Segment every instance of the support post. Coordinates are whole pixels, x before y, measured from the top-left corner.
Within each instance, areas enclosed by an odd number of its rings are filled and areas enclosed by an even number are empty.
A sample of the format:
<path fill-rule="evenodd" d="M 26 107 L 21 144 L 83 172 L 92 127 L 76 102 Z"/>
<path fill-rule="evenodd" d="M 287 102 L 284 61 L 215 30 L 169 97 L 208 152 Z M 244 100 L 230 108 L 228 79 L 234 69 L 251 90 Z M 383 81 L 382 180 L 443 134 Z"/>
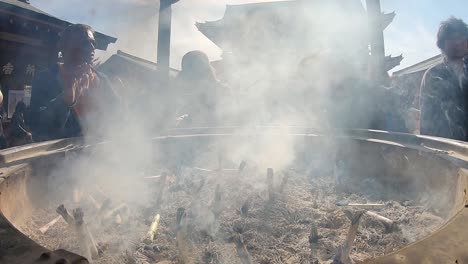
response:
<path fill-rule="evenodd" d="M 382 84 L 384 80 L 386 74 L 384 62 L 385 60 L 385 52 L 384 37 L 382 23 L 382 14 L 381 9 L 380 0 L 366 0 L 367 11 L 368 15 L 368 25 L 369 29 L 370 49 L 371 53 L 370 70 L 370 77 L 372 81 L 377 84 Z"/>
<path fill-rule="evenodd" d="M 157 59 L 157 63 L 160 68 L 162 78 L 163 78 L 166 84 L 169 79 L 170 55 L 171 33 L 172 14 L 172 10 L 171 6 L 179 0 L 160 0 L 159 16 L 158 35 Z"/>

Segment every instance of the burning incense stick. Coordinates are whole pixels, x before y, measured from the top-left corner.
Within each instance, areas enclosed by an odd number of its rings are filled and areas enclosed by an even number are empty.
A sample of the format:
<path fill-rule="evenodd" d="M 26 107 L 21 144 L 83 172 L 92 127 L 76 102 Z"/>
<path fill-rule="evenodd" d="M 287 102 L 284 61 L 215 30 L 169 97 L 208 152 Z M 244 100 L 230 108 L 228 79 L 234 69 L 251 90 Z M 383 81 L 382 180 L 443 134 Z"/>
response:
<path fill-rule="evenodd" d="M 148 232 L 149 239 L 152 241 L 154 240 L 154 236 L 156 235 L 160 219 L 160 215 L 158 214 L 156 214 L 155 218 L 154 216 L 154 221 L 152 223 Z"/>
<path fill-rule="evenodd" d="M 44 234 L 53 226 L 63 217 L 60 215 L 58 216 L 45 225 L 38 230 L 43 234 Z"/>
<path fill-rule="evenodd" d="M 334 264 L 352 264 L 354 263 L 350 256 L 350 253 L 354 243 L 355 238 L 356 238 L 360 220 L 364 212 L 361 211 L 354 214 L 351 218 L 351 225 L 348 232 L 346 240 L 343 245 L 339 248 L 338 252 L 333 261 Z"/>

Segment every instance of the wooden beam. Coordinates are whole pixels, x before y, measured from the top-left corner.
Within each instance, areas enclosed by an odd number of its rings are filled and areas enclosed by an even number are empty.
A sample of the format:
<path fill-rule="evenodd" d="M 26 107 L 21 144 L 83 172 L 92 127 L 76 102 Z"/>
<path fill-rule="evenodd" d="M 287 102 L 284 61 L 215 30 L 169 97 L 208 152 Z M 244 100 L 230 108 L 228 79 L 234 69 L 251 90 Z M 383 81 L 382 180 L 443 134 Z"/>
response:
<path fill-rule="evenodd" d="M 53 23 L 28 16 L 24 14 L 14 12 L 4 9 L 0 9 L 0 15 L 6 14 L 7 16 L 11 16 L 14 20 L 16 19 L 21 21 L 21 23 L 25 21 L 36 23 L 41 25 L 45 25 L 47 29 L 49 29 L 53 34 L 58 35 L 58 33 L 64 30 L 68 26 L 72 24 L 72 23 L 56 18 L 52 17 L 57 21 L 57 23 Z M 102 50 L 107 50 L 109 44 L 117 42 L 117 38 L 112 37 L 96 31 L 96 35 L 97 47 L 95 48 Z"/>
<path fill-rule="evenodd" d="M 3 40 L 19 43 L 26 44 L 33 46 L 44 46 L 43 43 L 43 41 L 39 39 L 31 38 L 19 35 L 6 32 L 0 32 L 0 39 Z"/>

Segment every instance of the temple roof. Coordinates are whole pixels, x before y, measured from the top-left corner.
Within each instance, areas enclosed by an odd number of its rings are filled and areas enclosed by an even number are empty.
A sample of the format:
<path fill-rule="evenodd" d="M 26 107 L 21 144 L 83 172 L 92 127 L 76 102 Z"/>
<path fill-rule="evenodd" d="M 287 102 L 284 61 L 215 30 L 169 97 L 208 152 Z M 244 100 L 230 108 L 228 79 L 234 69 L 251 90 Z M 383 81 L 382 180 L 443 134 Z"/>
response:
<path fill-rule="evenodd" d="M 403 60 L 403 56 L 401 55 L 394 57 L 390 55 L 391 56 L 386 56 L 384 60 L 384 66 L 386 71 L 389 71 L 399 65 L 400 65 L 401 61 Z"/>
<path fill-rule="evenodd" d="M 118 50 L 116 54 L 112 55 L 109 59 L 99 66 L 99 70 L 100 70 L 108 74 L 114 74 L 119 75 L 119 72 L 115 71 L 127 71 L 128 74 L 132 74 L 135 72 L 142 72 L 151 76 L 156 77 L 155 73 L 159 72 L 160 69 L 157 63 L 126 53 L 120 50 Z M 175 77 L 179 71 L 172 68 L 170 68 L 170 76 Z"/>
<path fill-rule="evenodd" d="M 434 66 L 442 62 L 443 62 L 443 56 L 440 54 L 430 58 L 400 70 L 393 73 L 394 76 L 399 76 L 420 72 L 425 71 Z"/>
<path fill-rule="evenodd" d="M 245 31 L 250 31 L 251 21 L 257 19 L 260 14 L 266 18 L 263 22 L 274 22 L 279 19 L 293 30 L 304 27 L 304 21 L 316 21 L 321 20 L 324 27 L 328 21 L 325 20 L 329 19 L 335 19 L 331 25 L 342 24 L 343 20 L 352 20 L 351 30 L 355 30 L 352 25 L 367 27 L 365 20 L 367 16 L 360 0 L 346 0 L 348 1 L 332 0 L 323 1 L 317 0 L 295 0 L 291 1 L 283 1 L 233 5 L 227 5 L 225 12 L 224 17 L 218 20 L 201 23 L 195 23 L 200 32 L 223 50 L 231 48 L 231 45 L 242 39 L 238 37 Z M 314 10 L 318 15 L 323 10 L 336 10 L 333 18 L 322 17 L 313 15 Z M 392 20 L 394 14 L 386 14 L 382 24 L 386 26 L 387 22 Z M 342 21 L 337 21 L 336 17 L 343 17 Z M 249 20 L 249 24 L 244 22 Z M 301 21 L 302 18 L 307 19 Z"/>
<path fill-rule="evenodd" d="M 390 13 L 382 13 L 382 30 L 386 29 L 393 21 L 396 15 L 395 11 Z"/>
<path fill-rule="evenodd" d="M 244 19 L 249 16 L 252 12 L 264 10 L 268 10 L 273 11 L 279 8 L 291 7 L 291 4 L 296 4 L 296 1 L 279 1 L 277 2 L 255 3 L 235 5 L 227 5 L 225 12 L 224 17 L 218 20 L 214 21 L 207 21 L 203 23 L 195 23 L 198 30 L 214 43 L 221 48 L 225 47 L 226 42 L 229 42 L 229 31 L 235 31 L 237 27 L 241 24 Z"/>
<path fill-rule="evenodd" d="M 54 19 L 59 21 L 59 19 L 33 6 L 24 2 L 16 0 L 0 0 L 0 8 L 3 12 L 4 10 L 9 11 L 17 13 L 15 14 L 27 15 L 31 17 L 44 19 L 45 21 Z"/>
<path fill-rule="evenodd" d="M 21 1 L 15 0 L 0 0 L 0 15 L 9 15 L 19 17 L 23 19 L 29 20 L 34 23 L 43 24 L 51 27 L 56 30 L 60 31 L 72 23 L 62 20 L 43 11 L 31 5 Z M 116 43 L 117 38 L 109 36 L 99 32 L 96 32 L 97 49 L 106 50 L 109 43 Z"/>

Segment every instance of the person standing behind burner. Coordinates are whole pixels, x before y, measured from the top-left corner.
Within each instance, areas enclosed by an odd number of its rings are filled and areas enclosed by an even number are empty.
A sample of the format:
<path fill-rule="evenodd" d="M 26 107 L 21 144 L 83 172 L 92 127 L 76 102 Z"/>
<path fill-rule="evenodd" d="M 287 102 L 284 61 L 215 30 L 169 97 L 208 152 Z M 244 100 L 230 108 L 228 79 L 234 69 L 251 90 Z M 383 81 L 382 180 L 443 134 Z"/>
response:
<path fill-rule="evenodd" d="M 11 147 L 32 143 L 32 135 L 26 125 L 25 121 L 25 117 L 27 109 L 26 105 L 22 100 L 16 104 L 14 115 L 13 113 L 11 124 L 10 143 Z"/>
<path fill-rule="evenodd" d="M 467 77 L 468 53 L 468 25 L 463 20 L 452 17 L 441 23 L 437 36 L 437 45 L 441 50 L 444 57 L 443 62 L 431 68 L 425 73 L 421 86 L 421 94 L 420 103 L 421 107 L 420 130 L 421 134 L 449 138 L 463 141 L 467 141 L 468 119 L 468 81 Z"/>
<path fill-rule="evenodd" d="M 104 127 L 109 118 L 104 119 L 107 113 L 112 113 L 118 101 L 117 97 L 113 90 L 107 77 L 93 68 L 94 55 L 96 43 L 94 30 L 86 25 L 77 24 L 69 26 L 61 33 L 58 48 L 62 55 L 63 63 L 58 63 L 47 70 L 38 74 L 33 82 L 30 109 L 30 118 L 29 123 L 36 141 L 48 140 L 60 138 L 80 136 L 85 132 L 97 132 Z"/>
<path fill-rule="evenodd" d="M 175 81 L 176 111 L 176 126 L 202 126 L 215 125 L 217 122 L 217 98 L 221 85 L 217 78 L 206 54 L 201 51 L 191 51 L 183 56 L 182 60 L 181 71 L 178 75 Z"/>

